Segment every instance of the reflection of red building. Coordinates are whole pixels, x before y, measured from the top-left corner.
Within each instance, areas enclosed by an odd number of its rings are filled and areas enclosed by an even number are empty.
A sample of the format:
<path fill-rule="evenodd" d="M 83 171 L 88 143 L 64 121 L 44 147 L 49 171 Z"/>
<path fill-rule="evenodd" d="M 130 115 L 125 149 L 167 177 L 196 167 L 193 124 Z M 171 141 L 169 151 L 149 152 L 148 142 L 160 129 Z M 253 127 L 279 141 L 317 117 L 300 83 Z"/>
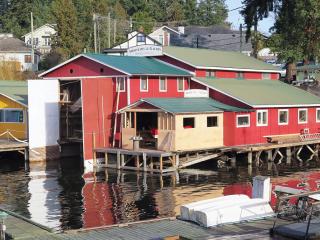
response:
<path fill-rule="evenodd" d="M 113 202 L 110 193 L 109 185 L 103 182 L 89 182 L 84 185 L 82 192 L 83 198 L 84 213 L 83 211 L 83 228 L 88 228 L 114 224 L 114 217 L 112 205 Z M 84 178 L 93 177 L 93 173 L 84 174 Z"/>
<path fill-rule="evenodd" d="M 274 179 L 271 181 L 272 185 L 271 205 L 275 207 L 276 201 L 276 196 L 274 190 L 276 185 L 281 186 L 304 190 L 307 191 L 315 191 L 320 190 L 320 172 L 311 172 L 309 173 L 301 174 L 300 177 L 286 178 L 286 177 L 278 179 Z M 252 196 L 252 185 L 249 183 L 235 183 L 237 184 L 230 185 L 225 187 L 223 193 L 225 195 L 240 194 L 244 194 L 250 197 Z"/>

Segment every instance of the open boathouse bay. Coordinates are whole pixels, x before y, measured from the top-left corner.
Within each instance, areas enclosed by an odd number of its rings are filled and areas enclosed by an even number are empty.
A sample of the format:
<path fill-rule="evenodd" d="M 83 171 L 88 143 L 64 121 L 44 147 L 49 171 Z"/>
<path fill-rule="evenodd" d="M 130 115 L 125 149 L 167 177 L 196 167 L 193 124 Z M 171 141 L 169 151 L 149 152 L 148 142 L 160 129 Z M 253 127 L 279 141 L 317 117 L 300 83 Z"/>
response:
<path fill-rule="evenodd" d="M 175 173 L 161 176 L 157 174 L 128 172 L 105 169 L 95 173 L 84 173 L 79 159 L 62 159 L 58 162 L 45 165 L 26 165 L 23 160 L 17 161 L 15 156 L 0 159 L 0 207 L 20 214 L 36 222 L 58 230 L 86 228 L 158 218 L 179 215 L 179 206 L 184 203 L 226 195 L 239 193 L 251 196 L 251 180 L 254 175 L 271 175 L 273 184 L 316 190 L 320 187 L 319 181 L 320 177 L 320 162 L 313 159 L 300 164 L 299 161 L 293 161 L 288 165 L 285 160 L 278 164 L 267 163 L 261 164 L 259 168 L 250 169 L 245 165 L 233 167 L 227 164 L 215 163 L 197 166 L 197 169 L 185 169 Z M 271 203 L 275 202 L 274 195 Z"/>

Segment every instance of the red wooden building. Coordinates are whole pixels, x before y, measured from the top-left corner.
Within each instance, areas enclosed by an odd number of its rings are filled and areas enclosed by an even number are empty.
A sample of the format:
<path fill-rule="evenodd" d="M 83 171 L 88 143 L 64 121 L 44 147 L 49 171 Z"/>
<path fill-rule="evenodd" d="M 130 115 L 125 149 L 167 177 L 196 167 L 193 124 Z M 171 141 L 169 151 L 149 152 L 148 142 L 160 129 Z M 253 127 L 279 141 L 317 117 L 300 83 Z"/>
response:
<path fill-rule="evenodd" d="M 223 146 L 264 143 L 266 140 L 265 136 L 290 134 L 311 133 L 320 132 L 320 98 L 304 91 L 278 81 L 279 70 L 256 59 L 234 52 L 221 52 L 209 50 L 166 47 L 162 56 L 152 58 L 147 57 L 113 56 L 101 54 L 82 54 L 45 72 L 40 76 L 46 81 L 58 79 L 60 84 L 60 143 L 69 143 L 73 141 L 80 141 L 83 146 L 84 160 L 92 160 L 93 155 L 92 150 L 93 146 L 102 147 L 119 146 L 121 138 L 121 126 L 119 114 L 119 110 L 135 103 L 141 99 L 164 98 L 183 98 L 187 89 L 199 89 L 206 90 L 209 97 L 221 103 L 242 109 L 241 111 L 221 111 L 223 115 Z M 158 113 L 161 109 L 152 110 Z M 150 111 L 149 107 L 143 110 Z"/>

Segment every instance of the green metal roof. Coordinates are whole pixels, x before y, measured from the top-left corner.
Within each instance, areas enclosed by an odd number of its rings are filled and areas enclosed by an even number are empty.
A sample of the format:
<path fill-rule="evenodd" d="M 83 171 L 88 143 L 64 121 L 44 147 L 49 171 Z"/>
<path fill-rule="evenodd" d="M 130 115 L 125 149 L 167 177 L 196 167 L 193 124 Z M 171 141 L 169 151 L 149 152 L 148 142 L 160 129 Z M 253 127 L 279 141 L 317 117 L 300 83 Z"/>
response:
<path fill-rule="evenodd" d="M 320 107 L 320 98 L 308 92 L 280 81 L 272 80 L 249 80 L 227 79 L 203 78 L 193 78 L 197 81 L 200 82 L 209 87 L 215 89 L 243 102 L 251 106 L 282 106 L 319 105 Z"/>
<path fill-rule="evenodd" d="M 4 80 L 3 80 L 0 80 L 0 94 L 5 96 L 25 106 L 29 105 L 28 104 L 28 94 L 27 81 Z"/>
<path fill-rule="evenodd" d="M 123 56 L 115 56 L 103 54 L 95 54 L 89 53 L 91 54 L 82 54 L 89 58 L 97 61 L 103 64 L 105 64 L 111 67 L 119 70 L 122 72 L 127 73 L 133 75 L 156 75 L 179 76 L 192 76 L 189 72 L 179 69 L 164 63 L 153 58 L 145 57 Z"/>
<path fill-rule="evenodd" d="M 241 69 L 245 70 L 260 71 L 281 72 L 278 68 L 264 62 L 256 59 L 252 57 L 247 56 L 239 52 L 224 51 L 220 51 L 205 49 L 194 48 L 176 47 L 164 47 L 163 54 L 173 57 L 191 65 L 195 67 L 200 67 L 204 68 L 208 67 L 215 68 L 221 68 L 225 69 L 227 68 L 236 69 L 240 70 Z"/>
<path fill-rule="evenodd" d="M 230 106 L 214 100 L 210 98 L 148 98 L 144 99 L 140 100 L 163 110 L 174 114 L 181 113 L 194 113 L 213 112 L 217 112 L 232 111 L 237 112 L 248 111 L 248 109 L 243 109 Z"/>

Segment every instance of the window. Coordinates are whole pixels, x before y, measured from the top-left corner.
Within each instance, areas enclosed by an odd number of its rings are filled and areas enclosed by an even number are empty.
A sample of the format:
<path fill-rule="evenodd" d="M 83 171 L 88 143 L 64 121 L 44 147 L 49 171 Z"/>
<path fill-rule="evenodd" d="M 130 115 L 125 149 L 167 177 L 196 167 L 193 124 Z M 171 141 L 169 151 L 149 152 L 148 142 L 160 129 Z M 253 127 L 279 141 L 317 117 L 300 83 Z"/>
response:
<path fill-rule="evenodd" d="M 240 115 L 238 116 L 237 117 L 237 127 L 249 127 L 250 125 L 250 116 L 248 115 Z"/>
<path fill-rule="evenodd" d="M 320 122 L 320 108 L 317 108 L 316 111 L 316 122 Z"/>
<path fill-rule="evenodd" d="M 116 80 L 116 91 L 119 92 L 124 92 L 125 90 L 125 78 L 123 77 L 117 77 Z"/>
<path fill-rule="evenodd" d="M 146 76 L 141 76 L 140 81 L 140 91 L 147 92 L 148 90 L 148 77 Z"/>
<path fill-rule="evenodd" d="M 160 77 L 159 80 L 159 91 L 162 92 L 166 92 L 167 90 L 167 81 L 166 77 Z"/>
<path fill-rule="evenodd" d="M 258 110 L 257 113 L 257 126 L 267 126 L 268 124 L 268 111 L 266 110 Z"/>
<path fill-rule="evenodd" d="M 5 123 L 22 123 L 24 122 L 23 115 L 23 110 L 17 109 L 0 109 L 0 122 Z"/>
<path fill-rule="evenodd" d="M 159 35 L 159 44 L 160 42 L 163 46 L 163 36 L 161 35 Z"/>
<path fill-rule="evenodd" d="M 271 74 L 269 73 L 262 73 L 262 79 L 265 80 L 270 80 L 271 78 Z"/>
<path fill-rule="evenodd" d="M 218 117 L 216 116 L 210 116 L 208 117 L 207 118 L 207 127 L 217 127 L 218 125 Z"/>
<path fill-rule="evenodd" d="M 236 75 L 238 79 L 243 79 L 244 77 L 244 76 L 243 72 L 237 72 L 237 75 Z"/>
<path fill-rule="evenodd" d="M 138 34 L 137 37 L 137 42 L 140 43 L 142 42 L 145 43 L 145 35 L 143 34 Z"/>
<path fill-rule="evenodd" d="M 213 78 L 215 77 L 215 71 L 211 70 L 207 70 L 206 73 L 206 77 Z"/>
<path fill-rule="evenodd" d="M 44 45 L 46 46 L 50 46 L 51 42 L 50 39 L 51 38 L 46 36 L 42 38 L 44 38 Z"/>
<path fill-rule="evenodd" d="M 25 55 L 24 58 L 25 63 L 31 63 L 32 61 L 31 55 Z"/>
<path fill-rule="evenodd" d="M 307 114 L 307 109 L 299 109 L 298 112 L 298 123 L 301 124 L 303 123 L 307 123 L 307 116 L 308 112 Z"/>
<path fill-rule="evenodd" d="M 178 92 L 180 92 L 184 91 L 184 78 L 178 78 L 177 80 L 177 84 Z"/>
<path fill-rule="evenodd" d="M 183 128 L 185 129 L 194 128 L 195 126 L 195 121 L 194 117 L 189 117 L 191 118 L 183 118 Z"/>
<path fill-rule="evenodd" d="M 289 117 L 289 113 L 287 109 L 283 110 L 279 110 L 278 113 L 278 124 L 281 125 L 287 125 L 288 123 Z"/>

